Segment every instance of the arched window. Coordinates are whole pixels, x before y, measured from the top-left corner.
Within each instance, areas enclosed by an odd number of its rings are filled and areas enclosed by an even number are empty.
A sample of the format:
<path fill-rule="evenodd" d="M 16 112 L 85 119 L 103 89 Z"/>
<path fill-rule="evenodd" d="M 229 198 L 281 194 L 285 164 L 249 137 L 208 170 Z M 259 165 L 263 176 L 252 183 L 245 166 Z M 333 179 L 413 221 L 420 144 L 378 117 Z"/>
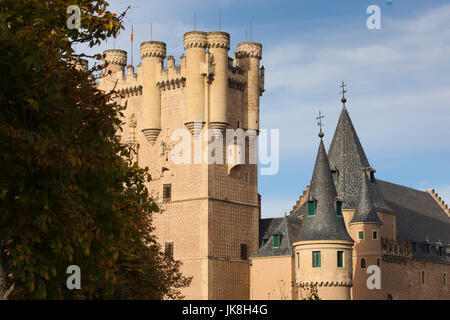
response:
<path fill-rule="evenodd" d="M 387 295 L 387 300 L 393 300 L 392 295 L 390 294 Z"/>
<path fill-rule="evenodd" d="M 366 262 L 364 258 L 362 258 L 361 261 L 361 268 L 366 268 Z"/>

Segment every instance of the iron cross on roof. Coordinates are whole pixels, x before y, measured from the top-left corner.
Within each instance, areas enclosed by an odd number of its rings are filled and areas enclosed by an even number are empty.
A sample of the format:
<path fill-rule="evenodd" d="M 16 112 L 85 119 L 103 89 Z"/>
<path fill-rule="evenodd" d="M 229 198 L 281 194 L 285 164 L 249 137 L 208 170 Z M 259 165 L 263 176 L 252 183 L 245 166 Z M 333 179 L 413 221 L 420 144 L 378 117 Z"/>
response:
<path fill-rule="evenodd" d="M 342 83 L 340 87 L 343 90 L 340 92 L 342 95 L 342 100 L 341 98 L 342 103 L 346 104 L 345 103 L 346 101 L 345 94 L 346 92 L 347 94 L 347 90 L 345 90 L 346 85 L 347 86 L 344 82 L 343 80 Z"/>
<path fill-rule="evenodd" d="M 320 128 L 319 136 L 321 139 L 324 135 L 322 130 L 322 126 L 323 126 L 322 120 L 324 117 L 321 113 L 320 109 L 319 112 L 319 116 L 315 118 L 317 119 L 315 120 L 319 120 L 318 121 L 317 123 Z"/>

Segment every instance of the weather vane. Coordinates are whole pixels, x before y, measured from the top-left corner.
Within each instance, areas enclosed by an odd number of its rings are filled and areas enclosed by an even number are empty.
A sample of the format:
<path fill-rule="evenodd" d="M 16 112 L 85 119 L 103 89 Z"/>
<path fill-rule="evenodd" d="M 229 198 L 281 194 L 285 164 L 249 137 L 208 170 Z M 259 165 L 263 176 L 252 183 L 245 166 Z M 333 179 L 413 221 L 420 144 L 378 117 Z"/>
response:
<path fill-rule="evenodd" d="M 315 118 L 317 119 L 315 120 L 319 120 L 318 121 L 317 123 L 320 128 L 319 137 L 322 138 L 323 138 L 324 135 L 322 129 L 323 125 L 322 120 L 324 117 L 321 113 L 320 109 L 319 112 L 319 116 Z"/>
<path fill-rule="evenodd" d="M 341 98 L 342 103 L 346 104 L 344 103 L 347 101 L 345 97 L 345 93 L 347 93 L 347 90 L 345 90 L 346 85 L 347 86 L 344 82 L 343 80 L 342 83 L 340 87 L 341 89 L 342 87 L 342 91 L 340 92 L 342 95 L 342 100 Z"/>

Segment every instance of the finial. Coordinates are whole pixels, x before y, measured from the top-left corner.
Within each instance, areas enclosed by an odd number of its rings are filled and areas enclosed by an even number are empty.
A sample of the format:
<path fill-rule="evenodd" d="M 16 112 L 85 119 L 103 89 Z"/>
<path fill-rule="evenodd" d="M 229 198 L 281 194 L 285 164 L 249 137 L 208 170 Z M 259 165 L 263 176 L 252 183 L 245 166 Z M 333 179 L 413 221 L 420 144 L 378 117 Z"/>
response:
<path fill-rule="evenodd" d="M 319 111 L 319 116 L 315 118 L 317 119 L 315 120 L 319 120 L 318 121 L 317 123 L 320 128 L 320 131 L 318 135 L 321 139 L 324 137 L 324 134 L 322 130 L 323 123 L 322 125 L 322 120 L 324 117 L 321 113 L 320 109 Z"/>
<path fill-rule="evenodd" d="M 346 85 L 347 86 L 344 82 L 343 80 L 342 83 L 340 87 L 341 89 L 342 87 L 342 91 L 340 92 L 342 95 L 341 103 L 342 102 L 344 104 L 346 103 L 345 92 L 346 94 L 347 90 L 345 90 Z"/>

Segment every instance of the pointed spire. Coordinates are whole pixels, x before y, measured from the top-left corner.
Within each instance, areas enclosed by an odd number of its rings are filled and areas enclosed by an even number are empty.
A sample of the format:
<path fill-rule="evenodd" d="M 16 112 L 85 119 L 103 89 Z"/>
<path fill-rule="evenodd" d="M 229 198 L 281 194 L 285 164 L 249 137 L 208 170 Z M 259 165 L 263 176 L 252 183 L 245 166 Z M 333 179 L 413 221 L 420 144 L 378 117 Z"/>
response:
<path fill-rule="evenodd" d="M 360 198 L 361 184 L 361 180 L 360 175 L 362 170 L 370 170 L 371 167 L 352 122 L 344 102 L 343 103 L 342 109 L 336 129 L 328 152 L 330 165 L 337 173 L 336 187 L 339 197 L 342 199 L 344 208 L 355 209 L 358 204 Z M 385 202 L 375 182 L 374 181 L 372 188 L 370 188 L 376 208 L 388 211 L 392 211 Z"/>
<path fill-rule="evenodd" d="M 370 185 L 367 174 L 366 172 L 362 172 L 361 178 L 362 182 L 362 186 L 361 191 L 360 198 L 359 202 L 352 219 L 349 223 L 364 222 L 381 223 L 381 222 L 377 214 L 376 210 L 370 191 Z"/>
<path fill-rule="evenodd" d="M 338 215 L 336 209 L 337 199 L 337 195 L 330 169 L 328 160 L 322 138 L 320 142 L 314 170 L 312 178 L 308 201 L 315 203 L 315 211 L 314 215 L 309 215 L 309 212 L 306 212 L 303 220 L 303 224 L 300 231 L 299 241 L 316 240 L 342 240 L 353 241 L 348 233 L 342 216 Z"/>

